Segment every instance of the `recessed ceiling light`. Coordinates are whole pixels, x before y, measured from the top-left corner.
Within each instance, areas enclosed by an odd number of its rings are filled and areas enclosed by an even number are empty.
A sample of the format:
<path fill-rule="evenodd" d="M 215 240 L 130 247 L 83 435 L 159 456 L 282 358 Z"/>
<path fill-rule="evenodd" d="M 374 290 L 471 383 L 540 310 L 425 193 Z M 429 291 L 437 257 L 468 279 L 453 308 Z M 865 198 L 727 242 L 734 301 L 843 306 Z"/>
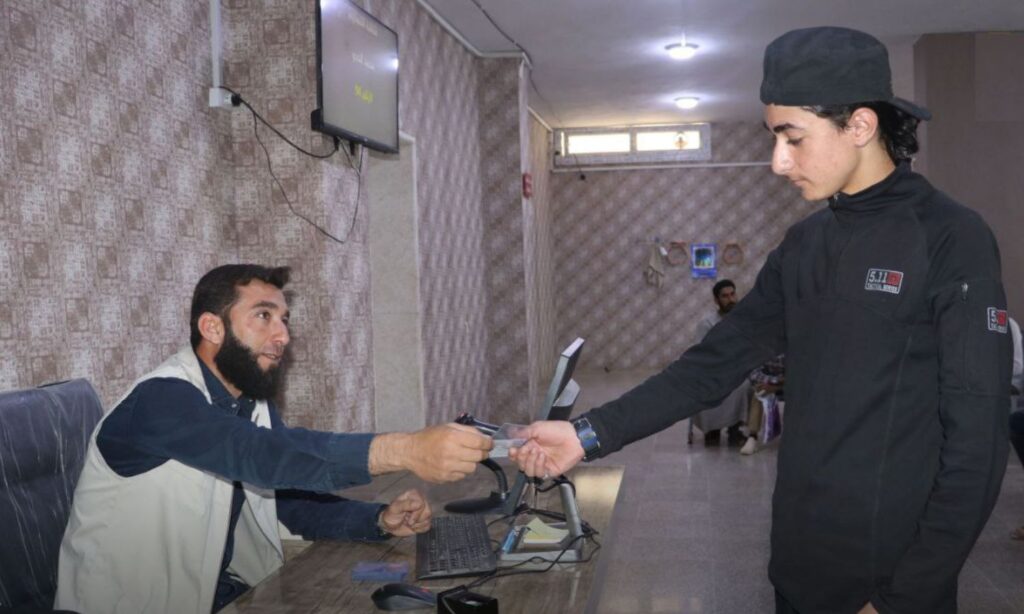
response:
<path fill-rule="evenodd" d="M 684 60 L 691 59 L 696 53 L 698 46 L 694 44 L 690 43 L 685 44 L 681 43 L 676 43 L 665 46 L 665 48 L 671 58 L 678 60 Z"/>
<path fill-rule="evenodd" d="M 679 108 L 684 109 L 692 109 L 696 107 L 699 102 L 699 98 L 695 97 L 680 97 L 675 99 L 675 103 Z"/>

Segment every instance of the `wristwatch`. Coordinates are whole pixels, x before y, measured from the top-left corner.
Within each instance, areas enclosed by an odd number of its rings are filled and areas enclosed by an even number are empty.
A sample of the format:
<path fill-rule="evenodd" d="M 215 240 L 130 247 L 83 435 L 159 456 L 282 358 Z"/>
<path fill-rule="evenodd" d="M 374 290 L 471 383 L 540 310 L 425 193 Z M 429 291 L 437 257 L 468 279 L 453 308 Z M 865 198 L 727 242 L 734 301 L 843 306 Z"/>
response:
<path fill-rule="evenodd" d="M 587 417 L 580 417 L 571 421 L 584 451 L 583 461 L 588 462 L 593 461 L 599 457 L 600 449 L 600 442 L 597 435 Z"/>

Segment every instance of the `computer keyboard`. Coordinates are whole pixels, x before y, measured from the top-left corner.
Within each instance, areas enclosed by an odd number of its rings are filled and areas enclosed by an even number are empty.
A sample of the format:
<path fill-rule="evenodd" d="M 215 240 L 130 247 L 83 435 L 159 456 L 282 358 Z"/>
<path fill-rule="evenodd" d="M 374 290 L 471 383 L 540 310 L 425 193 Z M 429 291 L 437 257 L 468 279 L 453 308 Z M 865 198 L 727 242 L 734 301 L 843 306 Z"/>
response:
<path fill-rule="evenodd" d="M 483 515 L 466 514 L 435 517 L 432 522 L 432 529 L 428 532 L 417 535 L 417 579 L 480 575 L 495 571 L 497 564 L 496 554 L 490 540 L 486 523 Z"/>

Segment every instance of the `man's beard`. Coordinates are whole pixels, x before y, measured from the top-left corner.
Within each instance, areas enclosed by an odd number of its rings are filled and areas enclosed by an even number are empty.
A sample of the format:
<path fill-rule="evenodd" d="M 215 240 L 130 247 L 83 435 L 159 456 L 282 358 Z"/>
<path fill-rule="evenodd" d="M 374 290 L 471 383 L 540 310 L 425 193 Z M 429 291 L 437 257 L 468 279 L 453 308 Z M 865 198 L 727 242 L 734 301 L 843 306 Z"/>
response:
<path fill-rule="evenodd" d="M 723 315 L 728 313 L 735 307 L 735 303 L 727 303 L 729 304 L 719 306 L 719 310 Z"/>
<path fill-rule="evenodd" d="M 258 364 L 258 355 L 242 344 L 228 325 L 223 345 L 214 357 L 214 363 L 222 375 L 245 395 L 257 400 L 267 400 L 277 395 L 282 379 L 282 370 L 278 364 L 264 372 Z"/>

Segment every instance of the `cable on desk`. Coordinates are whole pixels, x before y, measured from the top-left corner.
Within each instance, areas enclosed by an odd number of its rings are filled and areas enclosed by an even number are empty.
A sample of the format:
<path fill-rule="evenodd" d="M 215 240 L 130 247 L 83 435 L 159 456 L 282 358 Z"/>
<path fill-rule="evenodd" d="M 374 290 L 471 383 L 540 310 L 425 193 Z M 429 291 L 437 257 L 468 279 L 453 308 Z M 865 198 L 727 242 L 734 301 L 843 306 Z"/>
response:
<path fill-rule="evenodd" d="M 486 526 L 489 528 L 495 524 L 504 520 L 509 520 L 509 526 L 511 527 L 520 513 L 518 510 L 511 514 L 507 514 L 499 517 L 487 523 Z M 490 541 L 496 546 L 495 551 L 496 555 L 500 551 L 503 540 L 497 540 L 490 537 Z"/>
<path fill-rule="evenodd" d="M 585 559 L 577 561 L 568 561 L 560 564 L 571 565 L 589 563 L 602 546 L 594 537 L 585 534 L 577 536 L 571 540 L 555 559 L 551 560 L 540 556 L 535 556 L 512 565 L 480 577 L 466 586 L 467 589 L 471 589 L 496 579 L 509 576 L 536 573 L 545 573 L 551 570 L 569 550 L 573 548 L 574 544 L 581 539 L 590 539 L 595 546 Z M 550 564 L 543 569 L 521 570 L 514 569 L 529 563 L 537 564 L 546 562 Z"/>

